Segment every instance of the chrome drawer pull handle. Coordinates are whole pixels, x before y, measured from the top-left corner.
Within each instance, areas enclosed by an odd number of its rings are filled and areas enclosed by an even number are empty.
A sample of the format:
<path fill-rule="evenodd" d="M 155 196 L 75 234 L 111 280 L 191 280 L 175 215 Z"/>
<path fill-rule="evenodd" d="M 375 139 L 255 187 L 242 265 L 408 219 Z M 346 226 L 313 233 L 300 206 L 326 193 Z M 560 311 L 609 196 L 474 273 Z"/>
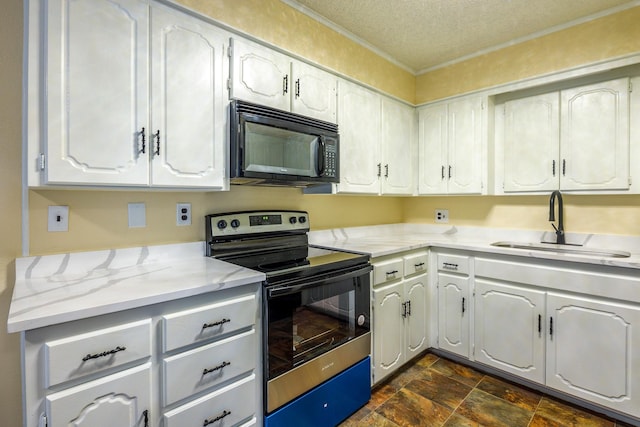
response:
<path fill-rule="evenodd" d="M 213 368 L 209 369 L 206 368 L 204 369 L 202 374 L 203 376 L 208 374 L 222 369 L 225 367 L 230 365 L 232 363 L 225 361 L 223 363 Z"/>
<path fill-rule="evenodd" d="M 230 319 L 224 318 L 221 320 L 216 322 L 210 323 L 206 324 L 208 323 L 203 324 L 202 329 L 204 329 L 213 327 L 220 326 L 231 321 Z"/>
<path fill-rule="evenodd" d="M 231 414 L 231 412 L 226 410 L 224 410 L 223 413 L 216 417 L 212 419 L 205 419 L 203 425 L 203 427 L 205 427 L 216 422 L 221 420 L 227 416 Z"/>
<path fill-rule="evenodd" d="M 119 352 L 127 350 L 126 349 L 126 347 L 117 346 L 117 347 L 111 350 L 105 351 L 101 353 L 93 354 L 88 354 L 84 357 L 82 359 L 83 362 L 90 360 L 112 355 Z"/>

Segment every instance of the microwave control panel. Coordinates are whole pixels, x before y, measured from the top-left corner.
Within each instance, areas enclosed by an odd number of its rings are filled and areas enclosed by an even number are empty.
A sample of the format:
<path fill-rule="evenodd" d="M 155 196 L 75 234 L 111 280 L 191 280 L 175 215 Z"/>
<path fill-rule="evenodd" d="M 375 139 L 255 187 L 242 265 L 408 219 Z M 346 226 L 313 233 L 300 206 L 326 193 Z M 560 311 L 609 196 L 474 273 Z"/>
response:
<path fill-rule="evenodd" d="M 337 157 L 338 145 L 336 140 L 326 141 L 324 148 L 325 166 L 323 175 L 327 177 L 337 177 L 337 167 L 338 169 L 337 161 Z"/>

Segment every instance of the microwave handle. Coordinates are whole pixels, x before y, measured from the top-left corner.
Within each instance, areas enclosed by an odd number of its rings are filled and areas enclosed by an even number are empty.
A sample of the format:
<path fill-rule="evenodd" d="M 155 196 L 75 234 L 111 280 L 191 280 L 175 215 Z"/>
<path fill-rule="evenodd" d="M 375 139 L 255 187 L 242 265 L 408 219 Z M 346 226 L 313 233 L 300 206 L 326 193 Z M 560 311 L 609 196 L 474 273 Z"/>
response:
<path fill-rule="evenodd" d="M 320 135 L 318 138 L 317 161 L 317 176 L 323 176 L 325 171 L 325 145 L 324 136 Z"/>

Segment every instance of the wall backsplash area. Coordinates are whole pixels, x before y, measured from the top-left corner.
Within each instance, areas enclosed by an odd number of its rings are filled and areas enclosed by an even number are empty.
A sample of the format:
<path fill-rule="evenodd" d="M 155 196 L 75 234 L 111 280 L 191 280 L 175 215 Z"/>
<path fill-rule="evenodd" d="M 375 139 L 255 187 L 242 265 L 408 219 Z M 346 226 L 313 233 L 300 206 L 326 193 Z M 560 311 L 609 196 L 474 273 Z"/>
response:
<path fill-rule="evenodd" d="M 303 195 L 300 189 L 286 188 L 232 186 L 231 191 L 218 193 L 187 192 L 63 191 L 31 190 L 30 195 L 29 244 L 32 255 L 196 241 L 204 239 L 204 214 L 259 209 L 282 209 L 305 210 L 310 213 L 311 227 L 315 230 L 366 225 L 406 222 L 421 223 L 434 223 L 435 209 L 449 209 L 450 225 L 545 230 L 550 227 L 548 220 L 548 196 L 489 196 L 405 197 L 350 196 L 344 195 Z M 569 232 L 640 235 L 640 223 L 637 219 L 640 196 L 596 196 L 565 194 L 565 229 Z M 47 208 L 53 205 L 69 206 L 69 231 L 61 233 L 47 232 Z M 146 204 L 146 228 L 128 228 L 128 203 L 141 203 Z M 176 203 L 192 203 L 192 226 L 177 226 L 175 217 Z"/>

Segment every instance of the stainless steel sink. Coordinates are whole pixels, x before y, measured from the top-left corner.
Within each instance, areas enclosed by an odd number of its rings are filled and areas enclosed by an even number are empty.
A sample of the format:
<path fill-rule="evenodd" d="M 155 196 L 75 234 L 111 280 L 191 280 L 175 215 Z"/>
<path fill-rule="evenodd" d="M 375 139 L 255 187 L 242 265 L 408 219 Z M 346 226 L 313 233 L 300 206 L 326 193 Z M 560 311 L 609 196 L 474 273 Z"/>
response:
<path fill-rule="evenodd" d="M 618 251 L 606 249 L 588 248 L 577 246 L 557 244 L 547 243 L 532 243 L 522 242 L 501 241 L 497 242 L 491 243 L 492 246 L 517 249 L 534 250 L 561 253 L 566 253 L 602 257 L 626 258 L 630 256 L 630 253 L 625 251 Z"/>

